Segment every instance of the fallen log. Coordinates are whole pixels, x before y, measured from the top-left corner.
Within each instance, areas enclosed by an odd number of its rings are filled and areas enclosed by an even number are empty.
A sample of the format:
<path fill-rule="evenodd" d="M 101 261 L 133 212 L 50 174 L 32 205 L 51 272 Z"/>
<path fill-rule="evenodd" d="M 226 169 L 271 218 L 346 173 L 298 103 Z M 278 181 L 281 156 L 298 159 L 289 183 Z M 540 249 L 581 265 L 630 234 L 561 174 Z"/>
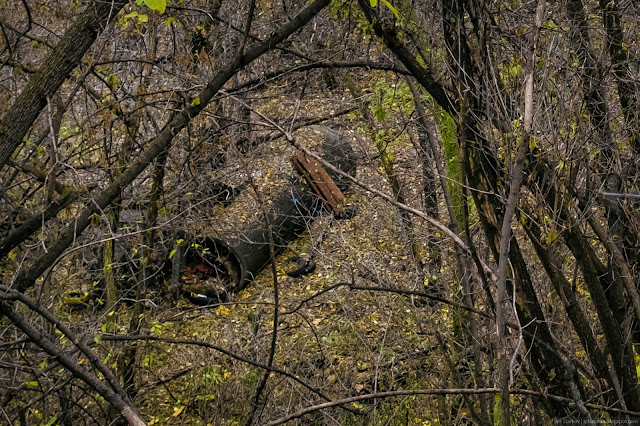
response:
<path fill-rule="evenodd" d="M 266 220 L 262 219 L 246 225 L 233 235 L 221 238 L 196 238 L 185 251 L 182 273 L 183 289 L 193 294 L 191 300 L 198 304 L 209 304 L 227 300 L 228 296 L 247 287 L 270 261 L 270 238 Z M 289 243 L 301 235 L 322 210 L 337 213 L 342 211 L 344 195 L 320 164 L 297 152 L 292 160 L 307 182 L 303 183 L 294 183 L 273 198 L 268 213 L 276 253 L 280 253 L 288 247 Z M 355 175 L 356 170 L 352 167 L 348 172 Z M 325 155 L 328 150 L 325 144 Z"/>

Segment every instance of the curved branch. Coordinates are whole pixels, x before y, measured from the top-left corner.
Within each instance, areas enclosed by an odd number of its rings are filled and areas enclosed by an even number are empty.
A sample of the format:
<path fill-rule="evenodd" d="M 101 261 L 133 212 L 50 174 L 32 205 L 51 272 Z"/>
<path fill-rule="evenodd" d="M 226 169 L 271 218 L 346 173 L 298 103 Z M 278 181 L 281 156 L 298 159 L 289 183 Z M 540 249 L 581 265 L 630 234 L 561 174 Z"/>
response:
<path fill-rule="evenodd" d="M 316 61 L 311 63 L 297 66 L 279 69 L 265 74 L 259 77 L 247 81 L 229 90 L 229 93 L 235 93 L 246 88 L 265 83 L 268 80 L 274 79 L 288 74 L 316 69 L 338 69 L 361 68 L 384 71 L 388 71 L 403 75 L 411 75 L 408 70 L 395 64 L 366 61 L 348 61 L 344 62 L 330 61 Z"/>
<path fill-rule="evenodd" d="M 40 347 L 43 351 L 55 359 L 72 374 L 84 382 L 93 389 L 111 405 L 128 421 L 130 425 L 139 426 L 145 425 L 145 422 L 141 419 L 134 406 L 124 400 L 110 387 L 104 383 L 94 374 L 80 365 L 73 359 L 58 345 L 54 342 L 40 330 L 31 325 L 23 315 L 19 313 L 7 302 L 0 301 L 0 314 L 5 316 L 18 328 L 35 344 Z"/>
<path fill-rule="evenodd" d="M 117 379 L 96 354 L 87 344 L 83 342 L 82 338 L 75 333 L 53 314 L 39 305 L 36 301 L 17 291 L 0 285 L 0 300 L 10 301 L 11 300 L 18 300 L 24 304 L 54 326 L 74 344 L 91 363 L 105 378 L 114 391 L 124 400 L 128 400 L 127 394 L 122 388 Z"/>
<path fill-rule="evenodd" d="M 320 157 L 298 144 L 298 142 L 292 139 L 293 145 L 308 155 L 312 157 L 326 168 L 366 190 L 379 197 L 398 208 L 414 215 L 424 220 L 452 239 L 454 243 L 460 247 L 466 254 L 471 255 L 471 251 L 467 244 L 455 233 L 444 224 L 432 218 L 423 212 L 405 204 L 397 201 L 392 197 L 382 191 L 376 189 L 338 169 Z M 495 274 L 491 268 L 485 263 L 481 261 L 481 267 L 483 268 L 483 272 L 489 276 L 494 283 L 497 279 Z"/>
<path fill-rule="evenodd" d="M 471 251 L 467 244 L 454 232 L 445 225 L 419 210 L 398 201 L 382 191 L 378 190 L 346 173 L 307 149 L 301 146 L 291 133 L 287 131 L 267 116 L 236 97 L 230 95 L 226 92 L 221 92 L 228 95 L 237 102 L 258 115 L 276 128 L 286 139 L 290 144 L 314 159 L 325 168 L 383 199 L 392 205 L 402 210 L 419 217 L 438 229 L 450 238 L 467 254 L 471 255 Z M 497 281 L 496 275 L 486 263 L 480 262 L 484 273 L 488 275 L 493 281 Z"/>

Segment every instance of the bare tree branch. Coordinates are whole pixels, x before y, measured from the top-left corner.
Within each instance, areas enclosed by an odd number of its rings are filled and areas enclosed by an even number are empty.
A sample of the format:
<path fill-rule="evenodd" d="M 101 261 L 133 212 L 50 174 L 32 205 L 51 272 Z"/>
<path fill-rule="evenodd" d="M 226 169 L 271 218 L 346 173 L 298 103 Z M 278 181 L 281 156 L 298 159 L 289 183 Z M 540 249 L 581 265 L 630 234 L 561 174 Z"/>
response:
<path fill-rule="evenodd" d="M 500 389 L 492 388 L 468 389 L 442 389 L 420 390 L 402 390 L 374 393 L 355 396 L 321 404 L 305 408 L 280 419 L 268 423 L 264 426 L 274 426 L 285 423 L 313 412 L 339 405 L 377 398 L 385 398 L 416 395 L 436 395 L 440 396 L 449 395 L 470 395 L 493 394 L 500 393 Z M 574 401 L 568 398 L 529 390 L 519 389 L 510 390 L 510 394 L 515 394 L 527 396 L 552 399 L 563 403 L 572 404 Z M 640 413 L 631 411 L 607 407 L 595 404 L 584 404 L 588 407 L 618 414 L 640 417 Z"/>
<path fill-rule="evenodd" d="M 48 56 L 36 73 L 32 75 L 27 85 L 20 94 L 15 102 L 0 120 L 0 169 L 4 166 L 46 104 L 48 98 L 55 94 L 71 71 L 79 65 L 84 54 L 93 43 L 99 33 L 128 1 L 124 0 L 101 1 L 97 0 L 90 3 L 79 19 L 75 22 Z"/>
<path fill-rule="evenodd" d="M 126 401 L 111 388 L 98 379 L 98 377 L 80 365 L 66 353 L 62 348 L 52 341 L 41 331 L 35 328 L 23 315 L 19 313 L 7 302 L 0 302 L 0 314 L 5 316 L 28 337 L 34 343 L 49 355 L 55 358 L 58 362 L 75 376 L 80 379 L 97 392 L 110 404 L 133 426 L 141 426 L 146 424 L 140 417 L 135 407 Z"/>

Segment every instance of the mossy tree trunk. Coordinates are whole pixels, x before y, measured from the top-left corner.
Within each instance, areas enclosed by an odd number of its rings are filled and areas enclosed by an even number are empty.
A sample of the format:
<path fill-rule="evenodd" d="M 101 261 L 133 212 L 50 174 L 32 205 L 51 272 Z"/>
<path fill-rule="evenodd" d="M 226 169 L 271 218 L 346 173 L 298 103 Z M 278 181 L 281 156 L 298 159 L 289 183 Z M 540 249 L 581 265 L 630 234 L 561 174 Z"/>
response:
<path fill-rule="evenodd" d="M 409 81 L 421 130 L 419 151 L 422 158 L 423 168 L 435 166 L 449 220 L 449 225 L 452 231 L 459 235 L 461 231 L 461 223 L 459 219 L 464 217 L 461 206 L 462 200 L 460 165 L 458 157 L 457 142 L 455 135 L 455 124 L 448 115 L 435 106 L 433 114 L 442 114 L 439 134 L 435 118 L 428 116 L 416 89 Z M 454 321 L 453 334 L 454 339 L 464 347 L 472 346 L 472 353 L 470 357 L 460 356 L 451 361 L 458 364 L 454 370 L 458 375 L 460 371 L 468 371 L 469 378 L 475 374 L 475 383 L 459 384 L 464 385 L 485 387 L 485 381 L 482 373 L 484 356 L 480 347 L 478 340 L 474 338 L 480 330 L 478 322 L 475 317 L 465 310 L 456 310 L 456 317 Z M 454 244 L 453 248 L 455 255 L 458 278 L 462 285 L 462 301 L 466 306 L 475 306 L 473 294 L 472 281 L 469 258 L 462 252 L 458 246 Z M 479 397 L 480 403 L 480 419 L 488 419 L 488 399 L 483 395 Z M 438 218 L 438 207 L 436 202 L 425 199 L 426 210 L 434 219 Z M 439 147 L 443 147 L 446 154 L 448 148 L 450 158 L 442 155 Z M 429 151 L 434 161 L 427 161 Z M 425 198 L 429 197 L 425 189 Z M 423 172 L 423 179 L 428 179 Z M 445 143 L 445 132 L 448 138 Z M 455 202 L 453 193 L 457 197 Z M 431 244 L 435 246 L 435 239 Z"/>

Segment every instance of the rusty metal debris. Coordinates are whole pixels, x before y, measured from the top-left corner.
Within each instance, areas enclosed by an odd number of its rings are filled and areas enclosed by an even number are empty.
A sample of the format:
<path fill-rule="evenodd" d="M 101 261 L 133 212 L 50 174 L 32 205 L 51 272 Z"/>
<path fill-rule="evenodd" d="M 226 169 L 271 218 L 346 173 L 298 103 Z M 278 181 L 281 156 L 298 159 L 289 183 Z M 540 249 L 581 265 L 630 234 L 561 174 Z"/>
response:
<path fill-rule="evenodd" d="M 342 192 L 318 161 L 302 152 L 296 152 L 291 159 L 294 166 L 298 172 L 305 180 L 315 194 L 319 196 L 321 200 L 325 203 L 325 207 L 332 213 L 340 213 L 344 202 L 344 196 Z"/>

